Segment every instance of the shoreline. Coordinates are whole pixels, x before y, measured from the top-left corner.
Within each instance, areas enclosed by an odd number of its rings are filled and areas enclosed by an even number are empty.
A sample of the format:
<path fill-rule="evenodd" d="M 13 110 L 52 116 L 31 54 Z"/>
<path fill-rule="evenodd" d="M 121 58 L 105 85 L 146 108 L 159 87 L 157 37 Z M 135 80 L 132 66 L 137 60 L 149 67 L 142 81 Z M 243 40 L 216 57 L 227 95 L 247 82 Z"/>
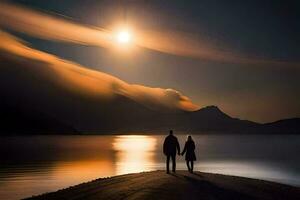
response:
<path fill-rule="evenodd" d="M 128 135 L 130 136 L 134 135 L 149 136 L 167 136 L 167 130 L 166 132 L 156 133 L 154 135 L 152 131 L 152 133 L 142 132 L 137 132 L 121 133 L 123 132 L 115 133 L 68 133 L 54 134 L 50 134 L 36 133 L 38 134 L 30 133 L 28 134 L 16 133 L 0 134 L 0 137 L 14 137 L 18 136 L 18 137 L 39 136 L 124 136 Z M 196 136 L 205 135 L 238 135 L 245 136 L 264 135 L 262 136 L 276 135 L 283 136 L 288 135 L 292 135 L 299 136 L 300 132 L 294 133 L 280 133 L 276 132 L 272 133 L 264 133 L 260 132 L 252 133 L 245 133 L 229 131 L 228 132 L 224 131 L 220 131 L 202 132 L 187 132 L 180 131 L 176 132 L 176 135 L 192 135 Z"/>
<path fill-rule="evenodd" d="M 73 186 L 53 192 L 43 194 L 25 199 L 39 200 L 38 199 L 85 199 L 94 200 L 103 199 L 107 200 L 130 199 L 188 199 L 217 200 L 219 199 L 224 200 L 228 199 L 233 200 L 277 200 L 296 200 L 300 199 L 300 187 L 292 186 L 274 182 L 242 177 L 217 174 L 198 172 L 190 173 L 186 171 L 178 171 L 175 173 L 166 174 L 165 171 L 153 171 L 149 172 L 145 172 L 129 174 L 97 179 L 92 181 Z"/>

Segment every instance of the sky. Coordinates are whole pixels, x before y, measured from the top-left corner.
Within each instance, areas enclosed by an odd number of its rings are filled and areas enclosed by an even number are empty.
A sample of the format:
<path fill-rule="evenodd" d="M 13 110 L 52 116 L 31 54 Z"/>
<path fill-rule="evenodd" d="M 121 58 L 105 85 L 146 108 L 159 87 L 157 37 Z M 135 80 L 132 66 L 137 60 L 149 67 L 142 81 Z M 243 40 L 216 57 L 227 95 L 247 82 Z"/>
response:
<path fill-rule="evenodd" d="M 103 44 L 94 43 L 92 39 L 94 35 L 87 30 L 81 32 L 91 33 L 87 36 L 75 31 L 67 34 L 62 38 L 49 31 L 42 36 L 34 34 L 29 30 L 39 30 L 33 26 L 28 26 L 14 22 L 6 26 L 3 17 L 0 27 L 25 41 L 30 47 L 88 67 L 95 70 L 109 74 L 129 83 L 162 88 L 171 88 L 181 92 L 200 107 L 215 105 L 231 116 L 260 122 L 268 122 L 291 117 L 300 117 L 300 16 L 300 3 L 296 0 L 285 0 L 221 1 L 211 0 L 183 1 L 129 0 L 125 1 L 73 0 L 66 1 L 12 0 L 8 2 L 26 7 L 47 15 L 83 26 L 109 30 L 120 24 L 127 24 L 137 36 L 141 35 L 145 37 L 136 42 L 140 45 L 133 50 L 126 52 L 109 49 Z M 52 24 L 48 23 L 40 25 L 46 27 Z M 17 29 L 12 24 L 18 25 Z M 9 18 L 5 18 L 9 24 Z"/>

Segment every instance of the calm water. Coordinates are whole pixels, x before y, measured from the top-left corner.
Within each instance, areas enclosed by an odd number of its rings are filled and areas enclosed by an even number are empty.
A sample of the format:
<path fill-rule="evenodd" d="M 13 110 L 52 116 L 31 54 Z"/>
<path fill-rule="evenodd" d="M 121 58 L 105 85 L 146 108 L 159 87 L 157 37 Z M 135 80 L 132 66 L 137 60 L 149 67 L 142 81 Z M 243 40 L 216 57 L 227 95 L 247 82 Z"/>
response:
<path fill-rule="evenodd" d="M 164 157 L 162 153 L 162 145 L 164 136 L 126 135 L 128 136 L 48 136 L 4 137 L 0 138 L 0 199 L 17 199 L 55 190 L 97 178 L 142 171 L 164 169 Z M 283 136 L 275 135 L 247 135 L 201 135 L 195 136 L 197 161 L 195 166 L 195 170 L 257 178 L 275 181 L 300 186 L 300 136 L 292 135 Z M 186 169 L 183 157 L 178 157 L 178 169 Z M 182 146 L 186 137 L 185 135 L 179 135 L 179 140 Z"/>

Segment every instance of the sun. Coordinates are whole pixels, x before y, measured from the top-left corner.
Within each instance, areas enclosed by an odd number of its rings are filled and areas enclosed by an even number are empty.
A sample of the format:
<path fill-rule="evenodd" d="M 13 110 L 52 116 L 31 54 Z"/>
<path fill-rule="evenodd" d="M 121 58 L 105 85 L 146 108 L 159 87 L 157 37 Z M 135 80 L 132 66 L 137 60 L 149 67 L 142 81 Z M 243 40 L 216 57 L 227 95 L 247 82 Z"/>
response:
<path fill-rule="evenodd" d="M 135 44 L 136 40 L 136 36 L 134 33 L 134 29 L 131 27 L 124 25 L 119 25 L 121 26 L 116 26 L 116 27 L 112 29 L 112 33 L 111 37 L 113 45 L 116 48 L 114 49 L 120 50 L 123 52 L 130 52 L 134 51 Z"/>
<path fill-rule="evenodd" d="M 119 31 L 116 35 L 116 39 L 118 43 L 120 43 L 125 44 L 130 43 L 130 42 L 132 38 L 130 37 L 132 37 L 129 31 L 127 30 L 123 30 Z"/>

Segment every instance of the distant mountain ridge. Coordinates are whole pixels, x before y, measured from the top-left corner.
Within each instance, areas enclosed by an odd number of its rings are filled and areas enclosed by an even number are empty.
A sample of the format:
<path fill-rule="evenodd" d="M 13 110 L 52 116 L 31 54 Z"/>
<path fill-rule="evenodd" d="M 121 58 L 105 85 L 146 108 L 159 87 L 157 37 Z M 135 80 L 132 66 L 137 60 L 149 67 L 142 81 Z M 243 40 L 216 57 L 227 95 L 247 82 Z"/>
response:
<path fill-rule="evenodd" d="M 277 121 L 272 123 L 262 124 L 230 117 L 215 106 L 208 106 L 195 111 L 152 109 L 137 102 L 127 97 L 117 94 L 108 99 L 96 95 L 92 96 L 87 96 L 74 90 L 68 90 L 56 82 L 53 78 L 49 78 L 49 74 L 56 74 L 53 70 L 49 69 L 40 62 L 29 62 L 21 58 L 15 59 L 0 53 L 1 68 L 0 89 L 1 96 L 0 101 L 0 134 L 84 134 L 88 133 L 95 134 L 128 133 L 164 133 L 170 129 L 177 131 L 200 133 L 205 132 L 259 133 L 300 133 L 300 119 L 298 118 Z"/>
<path fill-rule="evenodd" d="M 299 129 L 300 119 L 298 118 L 281 120 L 273 123 L 261 124 L 245 120 L 233 118 L 224 113 L 217 106 L 208 106 L 193 112 L 187 112 L 163 113 L 151 110 L 145 107 L 123 97 L 119 97 L 116 101 L 119 105 L 108 111 L 98 116 L 99 121 L 93 119 L 89 119 L 93 122 L 98 121 L 95 123 L 85 123 L 85 120 L 81 121 L 80 118 L 85 118 L 91 113 L 83 113 L 78 117 L 71 117 L 70 120 L 63 120 L 54 118 L 36 111 L 32 110 L 10 108 L 10 114 L 9 116 L 7 111 L 3 117 L 3 111 L 1 114 L 1 121 L 0 125 L 2 134 L 88 134 L 133 133 L 162 133 L 172 129 L 177 131 L 198 133 L 205 132 L 216 132 L 247 133 L 261 133 L 265 134 L 272 133 L 280 133 L 284 134 L 291 133 L 299 133 Z M 78 124 L 71 124 L 75 122 L 76 120 Z"/>
<path fill-rule="evenodd" d="M 300 133 L 300 118 L 292 118 L 290 119 L 284 119 L 280 120 L 270 123 L 263 124 L 260 128 L 260 131 L 263 133 L 280 133 L 285 132 L 297 134 Z"/>

